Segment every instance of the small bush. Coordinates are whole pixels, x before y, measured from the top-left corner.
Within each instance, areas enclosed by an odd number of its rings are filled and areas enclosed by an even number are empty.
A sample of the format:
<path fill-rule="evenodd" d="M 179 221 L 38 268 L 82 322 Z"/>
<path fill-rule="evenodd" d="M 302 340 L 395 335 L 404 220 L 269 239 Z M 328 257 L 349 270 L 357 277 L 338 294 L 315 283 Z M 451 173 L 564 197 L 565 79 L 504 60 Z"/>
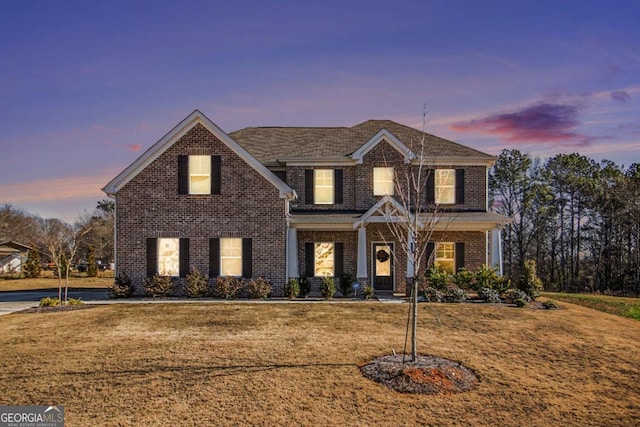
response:
<path fill-rule="evenodd" d="M 428 286 L 424 291 L 423 294 L 427 302 L 431 302 L 438 303 L 443 301 L 444 297 L 443 293 L 436 289 L 436 288 Z"/>
<path fill-rule="evenodd" d="M 374 293 L 373 287 L 370 285 L 365 285 L 363 288 L 362 292 L 363 296 L 364 299 L 367 300 L 371 299 L 373 297 Z"/>
<path fill-rule="evenodd" d="M 321 280 L 320 287 L 320 291 L 323 297 L 327 299 L 331 299 L 334 295 L 336 291 L 335 281 L 333 277 L 327 276 L 323 276 Z"/>
<path fill-rule="evenodd" d="M 558 309 L 558 305 L 555 301 L 551 300 L 547 300 L 542 303 L 543 308 L 546 309 Z"/>
<path fill-rule="evenodd" d="M 466 299 L 466 292 L 462 289 L 454 285 L 449 285 L 444 293 L 444 298 L 446 302 L 455 303 L 463 303 Z"/>
<path fill-rule="evenodd" d="M 154 297 L 165 297 L 171 294 L 173 289 L 174 283 L 173 277 L 156 274 L 151 278 L 146 278 L 144 281 L 144 287 L 146 292 L 148 296 Z"/>
<path fill-rule="evenodd" d="M 525 261 L 523 270 L 516 287 L 526 293 L 531 300 L 535 300 L 543 290 L 543 285 L 541 279 L 537 276 L 536 267 L 536 262 L 532 260 Z"/>
<path fill-rule="evenodd" d="M 82 300 L 73 298 L 69 298 L 67 301 L 67 305 L 72 305 L 74 306 L 79 305 L 83 305 L 85 304 Z"/>
<path fill-rule="evenodd" d="M 434 266 L 427 271 L 426 276 L 427 282 L 429 287 L 435 288 L 437 290 L 442 292 L 446 290 L 447 286 L 450 282 L 450 278 L 448 273 L 444 271 L 439 270 Z"/>
<path fill-rule="evenodd" d="M 519 298 L 515 300 L 514 303 L 516 306 L 517 307 L 521 308 L 526 306 L 527 305 L 527 301 L 526 300 L 522 298 Z"/>
<path fill-rule="evenodd" d="M 133 296 L 134 292 L 134 287 L 131 280 L 126 273 L 122 273 L 114 278 L 114 283 L 110 286 L 109 291 L 109 298 L 127 298 Z"/>
<path fill-rule="evenodd" d="M 251 279 L 248 283 L 246 289 L 248 297 L 254 299 L 261 299 L 265 298 L 269 296 L 272 290 L 272 285 L 265 279 L 261 277 L 256 278 L 258 279 Z"/>
<path fill-rule="evenodd" d="M 473 288 L 476 277 L 474 273 L 463 268 L 461 268 L 452 278 L 454 284 L 460 289 L 469 290 Z"/>
<path fill-rule="evenodd" d="M 511 288 L 504 292 L 503 296 L 505 300 L 508 304 L 514 304 L 520 306 L 518 301 L 520 300 L 525 303 L 522 306 L 526 305 L 529 302 L 531 302 L 531 300 L 527 294 L 523 290 Z"/>
<path fill-rule="evenodd" d="M 307 298 L 309 295 L 311 291 L 311 284 L 308 278 L 306 277 L 301 277 L 299 281 L 299 296 L 302 298 Z"/>
<path fill-rule="evenodd" d="M 35 278 L 40 277 L 42 268 L 40 258 L 39 252 L 36 250 L 29 249 L 27 253 L 27 259 L 25 263 L 22 268 L 22 272 L 26 278 Z"/>
<path fill-rule="evenodd" d="M 346 272 L 344 272 L 339 276 L 340 288 L 343 297 L 346 297 L 353 292 L 353 277 L 350 273 Z"/>
<path fill-rule="evenodd" d="M 59 306 L 60 304 L 60 300 L 56 297 L 51 298 L 47 297 L 40 299 L 39 306 L 42 307 L 52 307 Z"/>
<path fill-rule="evenodd" d="M 504 277 L 499 276 L 496 270 L 489 266 L 483 265 L 480 270 L 476 271 L 475 284 L 476 289 L 487 288 L 497 290 L 499 294 L 505 291 L 509 286 L 509 281 Z"/>
<path fill-rule="evenodd" d="M 209 295 L 210 291 L 208 280 L 208 276 L 200 271 L 194 266 L 186 277 L 187 281 L 185 289 L 185 294 L 192 298 L 196 298 L 205 297 Z"/>
<path fill-rule="evenodd" d="M 296 298 L 300 293 L 300 284 L 298 279 L 296 278 L 289 278 L 289 279 L 285 285 L 284 293 L 287 298 L 292 299 Z"/>
<path fill-rule="evenodd" d="M 482 287 L 478 289 L 478 297 L 488 303 L 499 303 L 501 302 L 500 295 L 498 291 L 490 288 L 484 287 Z"/>
<path fill-rule="evenodd" d="M 229 277 L 218 277 L 215 283 L 214 292 L 216 296 L 226 299 L 232 299 L 237 297 L 240 292 L 244 287 L 244 283 L 241 278 Z"/>

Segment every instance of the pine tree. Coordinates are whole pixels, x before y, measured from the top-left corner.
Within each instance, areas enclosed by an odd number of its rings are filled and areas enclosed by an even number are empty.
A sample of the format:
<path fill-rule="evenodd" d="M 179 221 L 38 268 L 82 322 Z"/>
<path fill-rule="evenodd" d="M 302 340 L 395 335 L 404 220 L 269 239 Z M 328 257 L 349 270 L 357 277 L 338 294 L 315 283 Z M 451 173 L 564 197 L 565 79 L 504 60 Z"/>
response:
<path fill-rule="evenodd" d="M 29 249 L 27 255 L 27 259 L 22 269 L 23 274 L 28 278 L 35 278 L 40 276 L 41 272 L 41 263 L 40 256 L 38 251 L 33 249 Z"/>

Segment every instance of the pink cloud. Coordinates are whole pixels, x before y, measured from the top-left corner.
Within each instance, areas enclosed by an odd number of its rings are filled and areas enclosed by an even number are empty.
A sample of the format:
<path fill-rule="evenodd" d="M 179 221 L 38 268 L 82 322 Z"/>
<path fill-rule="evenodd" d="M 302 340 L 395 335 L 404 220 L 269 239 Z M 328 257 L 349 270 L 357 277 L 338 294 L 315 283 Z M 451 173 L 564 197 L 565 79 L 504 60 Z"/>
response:
<path fill-rule="evenodd" d="M 140 151 L 142 147 L 141 144 L 127 144 L 127 150 L 132 152 L 136 152 Z"/>
<path fill-rule="evenodd" d="M 575 128 L 581 124 L 578 118 L 578 106 L 569 104 L 558 104 L 546 102 L 526 107 L 514 112 L 493 114 L 486 117 L 453 123 L 449 129 L 461 132 L 479 132 L 491 135 L 498 135 L 506 142 L 534 142 L 539 143 L 560 142 L 572 145 L 587 145 L 593 138 L 575 132 Z"/>

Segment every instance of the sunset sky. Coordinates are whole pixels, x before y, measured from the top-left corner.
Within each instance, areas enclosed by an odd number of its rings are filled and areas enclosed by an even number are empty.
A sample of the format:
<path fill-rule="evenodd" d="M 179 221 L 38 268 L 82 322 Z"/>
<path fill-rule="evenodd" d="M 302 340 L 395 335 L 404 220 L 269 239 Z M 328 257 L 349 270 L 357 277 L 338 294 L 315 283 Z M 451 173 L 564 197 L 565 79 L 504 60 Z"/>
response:
<path fill-rule="evenodd" d="M 368 119 L 389 119 L 421 129 L 424 105 L 427 111 L 427 131 L 495 155 L 505 148 L 516 148 L 544 159 L 555 154 L 577 152 L 598 160 L 606 158 L 626 167 L 640 160 L 640 1 L 479 1 L 475 0 L 415 1 L 188 1 L 23 1 L 3 2 L 0 29 L 0 202 L 41 216 L 73 219 L 107 196 L 99 189 L 196 108 L 227 132 L 250 126 L 351 126 Z"/>

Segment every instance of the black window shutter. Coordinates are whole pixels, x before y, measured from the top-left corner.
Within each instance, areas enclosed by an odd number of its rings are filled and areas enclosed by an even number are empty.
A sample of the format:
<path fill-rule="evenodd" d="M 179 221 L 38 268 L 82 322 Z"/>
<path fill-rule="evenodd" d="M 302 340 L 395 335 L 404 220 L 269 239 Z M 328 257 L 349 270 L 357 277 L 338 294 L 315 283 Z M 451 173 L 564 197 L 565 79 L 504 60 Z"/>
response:
<path fill-rule="evenodd" d="M 464 267 L 465 267 L 465 248 L 464 250 L 465 244 L 462 242 L 456 242 L 455 245 L 455 254 L 454 252 L 455 260 L 455 272 Z"/>
<path fill-rule="evenodd" d="M 211 194 L 217 195 L 221 194 L 221 156 L 217 155 L 213 155 L 211 158 Z"/>
<path fill-rule="evenodd" d="M 220 238 L 209 238 L 209 277 L 214 278 L 218 277 L 220 274 Z"/>
<path fill-rule="evenodd" d="M 281 170 L 272 172 L 282 181 L 286 183 L 286 179 L 287 175 L 286 170 Z"/>
<path fill-rule="evenodd" d="M 181 278 L 185 278 L 189 272 L 189 239 L 187 238 L 179 238 L 179 275 Z"/>
<path fill-rule="evenodd" d="M 464 180 L 465 176 L 465 169 L 456 169 L 455 182 L 455 204 L 464 204 L 465 196 L 464 198 L 465 186 Z"/>
<path fill-rule="evenodd" d="M 334 245 L 334 276 L 338 277 L 343 274 L 344 268 L 344 244 L 340 242 L 336 242 Z"/>
<path fill-rule="evenodd" d="M 426 203 L 435 203 L 435 170 L 429 169 L 427 172 L 427 177 L 425 187 L 426 185 Z"/>
<path fill-rule="evenodd" d="M 242 276 L 245 278 L 249 278 L 253 277 L 252 268 L 252 238 L 242 238 Z"/>
<path fill-rule="evenodd" d="M 343 204 L 343 169 L 338 169 L 334 171 L 334 204 Z"/>
<path fill-rule="evenodd" d="M 189 155 L 178 155 L 178 194 L 189 194 L 189 172 L 188 168 L 189 160 Z"/>
<path fill-rule="evenodd" d="M 315 264 L 314 257 L 314 253 L 315 247 L 313 242 L 305 242 L 305 257 L 306 277 L 314 277 L 314 268 Z"/>
<path fill-rule="evenodd" d="M 435 261 L 435 259 L 431 259 L 435 249 L 435 243 L 433 242 L 428 242 L 426 248 L 426 265 L 427 269 L 431 267 Z"/>
<path fill-rule="evenodd" d="M 146 243 L 146 248 L 147 270 L 147 277 L 150 278 L 154 276 L 157 272 L 158 268 L 157 252 L 157 239 L 153 238 L 147 238 Z"/>
<path fill-rule="evenodd" d="M 314 181 L 313 176 L 314 174 L 312 169 L 305 169 L 305 203 L 309 205 L 314 203 Z"/>

